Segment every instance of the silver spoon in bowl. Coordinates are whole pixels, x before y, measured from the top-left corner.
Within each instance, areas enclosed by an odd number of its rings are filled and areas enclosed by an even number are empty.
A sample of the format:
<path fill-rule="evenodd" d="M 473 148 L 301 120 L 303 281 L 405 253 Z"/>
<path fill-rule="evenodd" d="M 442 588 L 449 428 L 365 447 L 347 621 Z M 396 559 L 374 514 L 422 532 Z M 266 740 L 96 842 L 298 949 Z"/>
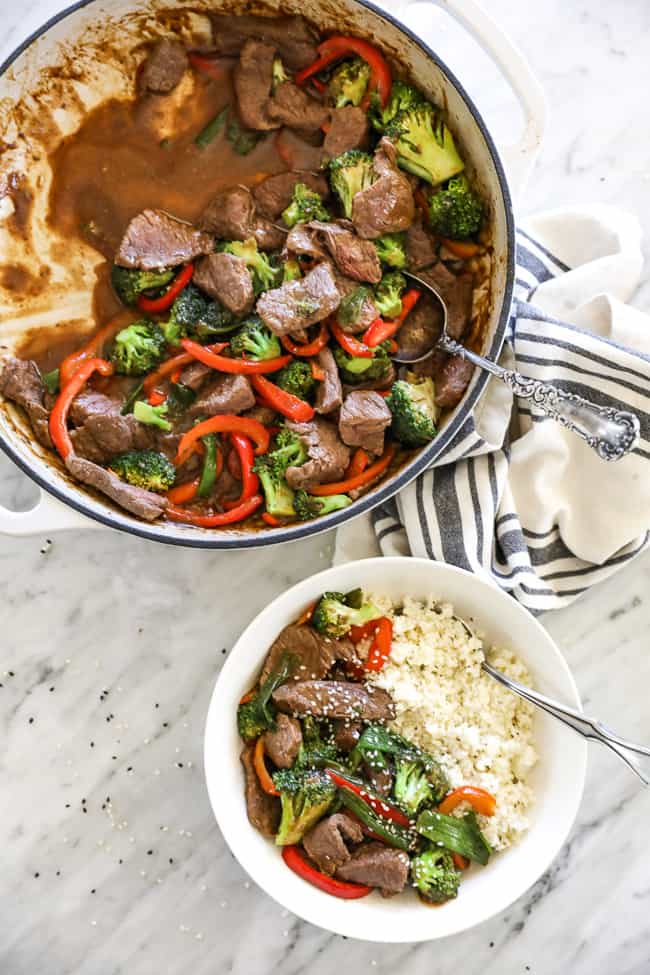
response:
<path fill-rule="evenodd" d="M 598 720 L 531 689 L 493 667 L 483 653 L 482 668 L 483 672 L 516 694 L 552 716 L 589 741 L 595 741 L 609 748 L 634 772 L 644 785 L 650 785 L 650 747 L 639 745 L 621 737 Z M 460 617 L 454 616 L 471 638 L 478 639 L 470 626 Z M 644 767 L 638 762 L 637 755 L 645 759 Z"/>
<path fill-rule="evenodd" d="M 553 384 L 526 377 L 516 371 L 508 370 L 468 349 L 450 336 L 447 331 L 447 307 L 439 293 L 428 282 L 409 272 L 401 272 L 408 278 L 433 297 L 439 305 L 442 313 L 442 326 L 440 334 L 425 352 L 409 355 L 406 350 L 400 349 L 390 358 L 396 363 L 407 366 L 428 359 L 439 348 L 450 354 L 460 356 L 495 376 L 506 384 L 517 397 L 531 400 L 533 408 L 559 423 L 582 438 L 605 461 L 619 460 L 635 447 L 640 438 L 640 425 L 638 417 L 631 412 L 605 406 L 600 406 Z"/>

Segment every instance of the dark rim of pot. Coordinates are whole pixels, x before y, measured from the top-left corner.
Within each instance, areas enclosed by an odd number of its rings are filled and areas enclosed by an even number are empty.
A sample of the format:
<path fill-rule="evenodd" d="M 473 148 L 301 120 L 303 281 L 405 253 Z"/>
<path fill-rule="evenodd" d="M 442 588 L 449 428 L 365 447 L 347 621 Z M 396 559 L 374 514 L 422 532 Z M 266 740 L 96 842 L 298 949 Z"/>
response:
<path fill-rule="evenodd" d="M 220 530 L 203 534 L 184 534 L 189 530 L 166 523 L 155 532 L 147 523 L 127 520 L 127 515 L 97 512 L 85 503 L 74 489 L 54 484 L 33 469 L 5 438 L 0 435 L 0 448 L 15 464 L 44 490 L 80 513 L 109 527 L 155 541 L 178 546 L 211 549 L 233 549 L 252 548 L 305 538 L 334 528 L 379 505 L 392 497 L 432 464 L 458 433 L 472 412 L 490 377 L 484 370 L 477 378 L 458 412 L 443 428 L 429 446 L 425 448 L 396 475 L 346 508 L 320 518 L 275 529 L 263 529 L 248 533 Z M 487 357 L 495 360 L 500 353 L 510 312 L 515 268 L 515 241 L 512 202 L 504 169 L 492 138 L 478 110 L 456 77 L 423 40 L 409 28 L 389 13 L 368 0 L 353 0 L 359 5 L 368 9 L 403 33 L 427 55 L 455 88 L 467 106 L 486 144 L 494 166 L 503 200 L 507 234 L 507 267 L 502 309 Z M 0 66 L 1 77 L 20 55 L 51 28 L 77 11 L 97 1 L 81 0 L 51 18 L 22 42 Z"/>

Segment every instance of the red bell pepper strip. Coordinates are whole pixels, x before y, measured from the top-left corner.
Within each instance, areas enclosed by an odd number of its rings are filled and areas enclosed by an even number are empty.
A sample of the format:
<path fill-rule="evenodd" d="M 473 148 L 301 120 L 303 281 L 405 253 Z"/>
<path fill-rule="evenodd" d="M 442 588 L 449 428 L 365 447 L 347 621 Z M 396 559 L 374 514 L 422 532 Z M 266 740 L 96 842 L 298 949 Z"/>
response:
<path fill-rule="evenodd" d="M 376 618 L 364 624 L 351 626 L 349 632 L 350 638 L 355 644 L 373 635 L 376 629 L 378 621 Z"/>
<path fill-rule="evenodd" d="M 143 382 L 144 391 L 148 393 L 162 380 L 174 374 L 176 371 L 193 362 L 193 357 L 186 353 L 182 353 L 162 363 L 157 369 L 146 376 Z"/>
<path fill-rule="evenodd" d="M 224 507 L 228 510 L 235 508 L 259 491 L 259 478 L 253 469 L 254 459 L 253 448 L 249 437 L 239 433 L 232 433 L 230 439 L 239 461 L 239 477 L 242 482 L 242 489 L 239 499 L 224 502 Z"/>
<path fill-rule="evenodd" d="M 455 866 L 459 870 L 463 871 L 467 869 L 470 864 L 470 860 L 462 855 L 455 852 L 451 852 L 451 856 Z"/>
<path fill-rule="evenodd" d="M 323 94 L 327 91 L 327 86 L 316 77 L 311 77 L 310 81 L 318 93 Z"/>
<path fill-rule="evenodd" d="M 382 617 L 376 621 L 376 628 L 370 648 L 366 659 L 364 663 L 364 670 L 374 672 L 380 671 L 383 667 L 390 654 L 392 643 L 392 623 L 388 617 Z"/>
<path fill-rule="evenodd" d="M 250 379 L 255 389 L 268 403 L 275 410 L 294 422 L 306 422 L 312 419 L 315 412 L 313 407 L 308 403 L 271 382 L 263 376 L 254 376 Z"/>
<path fill-rule="evenodd" d="M 270 795 L 277 796 L 279 793 L 275 786 L 266 766 L 265 761 L 265 746 L 264 737 L 262 734 L 257 740 L 254 750 L 254 767 L 261 787 L 264 792 Z"/>
<path fill-rule="evenodd" d="M 165 401 L 166 397 L 165 393 L 158 389 L 154 389 L 149 393 L 148 400 L 149 404 L 153 406 L 157 406 L 162 404 Z"/>
<path fill-rule="evenodd" d="M 222 80 L 225 74 L 224 69 L 217 64 L 211 59 L 205 57 L 195 52 L 188 52 L 188 59 L 192 67 L 212 78 L 214 80 Z"/>
<path fill-rule="evenodd" d="M 399 329 L 421 296 L 421 292 L 416 289 L 408 289 L 402 297 L 402 309 L 399 315 L 393 319 L 385 320 L 379 317 L 372 323 L 363 335 L 363 341 L 367 346 L 374 348 L 393 336 Z"/>
<path fill-rule="evenodd" d="M 385 107 L 390 95 L 392 80 L 390 68 L 386 60 L 376 47 L 359 38 L 341 35 L 332 35 L 318 46 L 319 57 L 313 62 L 295 75 L 295 83 L 300 85 L 333 63 L 350 54 L 356 54 L 368 63 L 371 69 L 367 92 L 361 104 L 361 108 L 367 108 L 370 101 L 370 94 L 376 91 L 382 107 Z"/>
<path fill-rule="evenodd" d="M 215 514 L 203 515 L 172 505 L 168 506 L 165 511 L 166 517 L 173 521 L 184 522 L 200 527 L 210 528 L 215 527 L 220 527 L 238 522 L 247 518 L 255 512 L 263 503 L 263 495 L 255 495 L 234 509 Z"/>
<path fill-rule="evenodd" d="M 369 358 L 373 358 L 373 351 L 364 344 L 352 336 L 345 333 L 338 323 L 333 320 L 330 323 L 331 331 L 339 344 L 348 354 L 354 357 Z"/>
<path fill-rule="evenodd" d="M 279 527 L 284 523 L 278 518 L 265 511 L 261 516 L 262 520 L 267 524 L 272 527 Z"/>
<path fill-rule="evenodd" d="M 320 872 L 309 864 L 300 851 L 298 846 L 284 846 L 282 850 L 282 857 L 285 863 L 290 869 L 304 880 L 328 894 L 343 899 L 357 899 L 371 894 L 372 888 L 364 885 L 341 881 Z"/>
<path fill-rule="evenodd" d="M 318 382 L 322 382 L 325 381 L 326 375 L 325 371 L 322 367 L 316 360 L 312 359 L 309 364 L 311 373 L 314 380 Z"/>
<path fill-rule="evenodd" d="M 447 238 L 441 237 L 441 243 L 455 256 L 461 259 L 467 259 L 477 255 L 482 250 L 481 245 L 471 241 L 452 240 Z"/>
<path fill-rule="evenodd" d="M 301 344 L 293 341 L 287 334 L 280 337 L 281 344 L 288 352 L 295 356 L 304 357 L 311 357 L 317 355 L 320 350 L 327 344 L 329 337 L 329 333 L 326 323 L 322 321 L 318 336 L 310 342 Z"/>
<path fill-rule="evenodd" d="M 172 488 L 167 493 L 167 498 L 172 505 L 184 504 L 194 499 L 198 490 L 201 479 L 197 477 L 193 480 Z"/>
<path fill-rule="evenodd" d="M 61 390 L 50 413 L 49 422 L 49 431 L 53 444 L 64 461 L 74 449 L 67 428 L 67 417 L 71 404 L 91 376 L 97 371 L 103 376 L 109 376 L 115 371 L 112 363 L 97 357 L 83 361 L 79 364 L 76 371 Z"/>
<path fill-rule="evenodd" d="M 185 454 L 190 446 L 197 440 L 210 433 L 240 433 L 249 438 L 256 444 L 255 455 L 259 456 L 268 450 L 270 439 L 269 431 L 263 425 L 253 418 L 239 416 L 228 414 L 221 414 L 210 417 L 194 426 L 183 435 L 179 443 L 175 463 Z"/>
<path fill-rule="evenodd" d="M 76 372 L 79 364 L 89 359 L 100 357 L 102 346 L 126 326 L 135 320 L 136 316 L 132 310 L 121 312 L 98 330 L 81 349 L 71 353 L 63 359 L 59 367 L 60 381 L 60 387 L 62 390 Z"/>
<path fill-rule="evenodd" d="M 252 361 L 236 358 L 231 358 L 215 354 L 211 347 L 202 346 L 189 339 L 182 339 L 181 345 L 192 357 L 218 371 L 236 374 L 260 374 L 276 372 L 291 361 L 291 355 L 283 356 L 261 361 Z M 221 348 L 226 347 L 222 343 Z"/>
<path fill-rule="evenodd" d="M 483 815 L 490 816 L 494 815 L 496 808 L 496 798 L 491 794 L 482 788 L 473 786 L 461 786 L 446 795 L 438 807 L 439 812 L 447 815 L 462 802 L 466 801 L 470 803 L 475 811 Z"/>
<path fill-rule="evenodd" d="M 298 625 L 304 624 L 309 622 L 317 605 L 318 605 L 319 600 L 315 600 L 306 608 L 297 621 Z"/>
<path fill-rule="evenodd" d="M 175 299 L 191 280 L 194 272 L 194 265 L 189 262 L 177 275 L 163 295 L 154 299 L 148 298 L 144 295 L 139 295 L 137 303 L 139 308 L 147 313 L 161 313 L 167 310 L 172 304 Z"/>
<path fill-rule="evenodd" d="M 380 817 L 403 827 L 410 827 L 411 823 L 407 816 L 400 810 L 386 801 L 380 796 L 374 795 L 365 784 L 360 783 L 356 780 L 326 767 L 325 772 L 339 788 L 346 789 L 352 792 L 360 798 Z"/>
<path fill-rule="evenodd" d="M 315 496 L 327 496 L 342 493 L 346 493 L 367 483 L 380 475 L 390 464 L 396 452 L 395 444 L 390 444 L 380 459 L 372 464 L 362 473 L 354 477 L 338 482 L 315 486 L 308 491 Z"/>
<path fill-rule="evenodd" d="M 345 473 L 345 477 L 348 478 L 354 477 L 363 472 L 367 467 L 369 463 L 369 458 L 367 453 L 362 447 L 357 448 Z"/>

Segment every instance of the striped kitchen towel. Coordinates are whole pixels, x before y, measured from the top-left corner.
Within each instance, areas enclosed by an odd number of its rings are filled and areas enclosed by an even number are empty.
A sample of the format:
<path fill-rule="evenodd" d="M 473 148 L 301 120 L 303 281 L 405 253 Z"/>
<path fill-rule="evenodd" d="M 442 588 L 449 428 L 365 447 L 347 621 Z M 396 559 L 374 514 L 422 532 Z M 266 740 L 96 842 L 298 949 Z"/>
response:
<path fill-rule="evenodd" d="M 440 458 L 394 499 L 338 530 L 335 562 L 379 554 L 420 556 L 447 562 L 483 575 L 508 591 L 533 612 L 563 607 L 634 558 L 650 543 L 650 317 L 626 304 L 639 284 L 642 266 L 639 224 L 635 217 L 608 206 L 550 211 L 524 222 L 518 232 L 515 300 L 501 362 L 531 377 L 554 382 L 591 400 L 633 410 L 641 420 L 641 440 L 633 454 L 614 464 L 601 461 L 581 439 L 532 410 L 529 402 L 515 399 L 503 384 L 492 379 L 478 407 Z"/>

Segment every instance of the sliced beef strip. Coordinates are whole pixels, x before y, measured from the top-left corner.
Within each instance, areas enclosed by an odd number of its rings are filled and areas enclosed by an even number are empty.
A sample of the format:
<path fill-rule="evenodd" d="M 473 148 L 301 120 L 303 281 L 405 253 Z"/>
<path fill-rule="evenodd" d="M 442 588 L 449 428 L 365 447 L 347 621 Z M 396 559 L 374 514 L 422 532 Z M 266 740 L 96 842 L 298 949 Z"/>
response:
<path fill-rule="evenodd" d="M 280 710 L 298 716 L 313 715 L 317 717 L 361 719 L 365 721 L 376 721 L 389 720 L 395 717 L 395 707 L 389 694 L 381 688 L 345 681 L 307 680 L 280 686 L 272 695 L 274 701 Z"/>
<path fill-rule="evenodd" d="M 410 182 L 396 164 L 396 153 L 394 147 L 387 139 L 383 137 L 375 154 L 374 168 L 378 178 L 370 187 L 355 194 L 352 205 L 352 220 L 358 233 L 361 237 L 373 239 L 385 233 L 405 231 L 413 221 L 415 212 L 413 193 Z"/>
<path fill-rule="evenodd" d="M 292 70 L 297 70 L 312 63 L 317 57 L 316 46 L 318 39 L 306 20 L 300 16 L 267 17 L 259 15 L 236 15 L 211 13 L 214 50 L 219 54 L 230 56 L 238 54 L 248 39 L 253 38 L 269 42 L 277 49 L 285 65 Z"/>
<path fill-rule="evenodd" d="M 326 179 L 321 175 L 306 171 L 298 171 L 294 170 L 270 176 L 255 186 L 252 192 L 257 208 L 262 216 L 270 220 L 279 220 L 284 209 L 292 202 L 294 186 L 298 183 L 303 183 L 323 197 L 327 197 L 329 190 Z"/>
<path fill-rule="evenodd" d="M 175 266 L 210 252 L 214 250 L 214 242 L 212 237 L 188 224 L 169 216 L 165 211 L 152 209 L 146 209 L 131 220 L 116 254 L 115 261 L 118 265 L 146 270 Z"/>
<path fill-rule="evenodd" d="M 265 681 L 277 665 L 283 653 L 290 653 L 296 658 L 293 673 L 294 679 L 320 679 L 326 677 L 337 661 L 343 661 L 354 664 L 359 662 L 354 645 L 348 638 L 332 639 L 324 637 L 309 625 L 293 623 L 287 626 L 282 630 L 271 646 L 264 663 L 260 677 L 261 684 Z"/>
<path fill-rule="evenodd" d="M 91 388 L 87 387 L 80 392 L 72 401 L 69 411 L 69 419 L 75 427 L 81 427 L 91 418 L 99 416 L 112 416 L 119 415 L 122 405 L 121 401 Z"/>
<path fill-rule="evenodd" d="M 288 768 L 292 767 L 298 755 L 302 742 L 302 733 L 299 721 L 285 714 L 278 714 L 275 729 L 264 733 L 264 747 L 267 754 L 278 768 Z"/>
<path fill-rule="evenodd" d="M 361 306 L 357 319 L 353 322 L 339 322 L 340 327 L 345 333 L 355 335 L 363 332 L 375 321 L 379 314 L 379 312 L 370 293 L 368 293 Z M 336 273 L 336 282 L 342 297 L 342 299 L 360 287 L 359 281 L 354 280 L 340 273 Z"/>
<path fill-rule="evenodd" d="M 362 733 L 363 727 L 362 723 L 348 720 L 340 720 L 335 722 L 334 735 L 334 743 L 339 750 L 349 754 L 356 746 Z"/>
<path fill-rule="evenodd" d="M 196 392 L 197 392 L 207 378 L 213 374 L 214 370 L 200 362 L 193 362 L 182 370 L 180 378 L 180 383 Z"/>
<path fill-rule="evenodd" d="M 164 39 L 156 43 L 143 64 L 138 80 L 140 90 L 161 94 L 166 94 L 172 91 L 180 82 L 188 66 L 188 57 L 184 47 L 180 42 Z"/>
<path fill-rule="evenodd" d="M 434 374 L 435 394 L 435 403 L 440 407 L 449 409 L 457 405 L 462 398 L 469 384 L 473 374 L 474 368 L 473 364 L 460 356 L 447 356 Z"/>
<path fill-rule="evenodd" d="M 131 450 L 155 449 L 155 433 L 153 429 L 138 422 L 132 414 L 123 416 L 118 413 L 98 413 L 89 417 L 84 424 L 71 432 L 70 437 L 75 451 L 79 456 L 102 465 L 118 454 Z"/>
<path fill-rule="evenodd" d="M 336 813 L 322 820 L 314 827 L 306 833 L 303 839 L 303 846 L 309 857 L 323 873 L 333 876 L 337 869 L 349 860 L 351 856 L 347 844 L 357 844 L 362 842 L 364 835 L 360 825 L 344 813 Z"/>
<path fill-rule="evenodd" d="M 375 768 L 367 762 L 363 762 L 363 768 L 364 776 L 370 784 L 372 790 L 380 796 L 388 796 L 391 791 L 393 783 L 393 775 L 389 768 L 381 769 Z"/>
<path fill-rule="evenodd" d="M 382 455 L 384 448 L 384 434 L 392 419 L 391 413 L 383 397 L 373 390 L 351 392 L 345 398 L 339 416 L 339 433 L 343 442 L 349 446 L 360 447 L 374 455 Z"/>
<path fill-rule="evenodd" d="M 316 418 L 305 423 L 287 422 L 287 427 L 299 435 L 308 452 L 308 460 L 301 466 L 288 467 L 285 478 L 293 489 L 308 489 L 317 485 L 341 480 L 350 461 L 350 450 L 339 438 L 336 428 L 331 422 L 321 418 Z"/>
<path fill-rule="evenodd" d="M 287 282 L 279 287 L 262 294 L 257 303 L 257 313 L 275 334 L 282 335 L 295 332 L 325 319 L 337 308 L 340 302 L 340 296 L 331 266 L 327 263 L 321 263 L 309 272 L 301 279 Z"/>
<path fill-rule="evenodd" d="M 347 862 L 338 867 L 336 873 L 337 879 L 379 888 L 383 897 L 389 897 L 401 892 L 407 884 L 409 865 L 409 858 L 406 852 L 390 848 L 379 842 L 372 842 L 359 847 Z"/>
<path fill-rule="evenodd" d="M 308 132 L 318 132 L 324 123 L 328 121 L 330 114 L 330 110 L 292 82 L 285 82 L 279 85 L 268 105 L 268 115 L 279 125 L 283 125 Z"/>
<path fill-rule="evenodd" d="M 417 220 L 406 230 L 406 251 L 409 270 L 416 272 L 422 268 L 428 267 L 436 262 L 438 258 L 438 248 L 434 237 L 424 226 L 421 220 Z"/>
<path fill-rule="evenodd" d="M 188 416 L 213 416 L 219 414 L 239 414 L 255 406 L 255 397 L 249 380 L 245 375 L 227 374 L 217 374 L 213 373 L 214 378 L 208 381 L 197 398 L 186 411 Z"/>
<path fill-rule="evenodd" d="M 368 240 L 363 240 L 350 230 L 338 223 L 328 223 L 317 221 L 311 221 L 307 226 L 311 229 L 316 230 L 320 233 L 338 268 L 342 274 L 357 281 L 366 282 L 376 284 L 381 280 L 382 270 L 375 246 Z"/>
<path fill-rule="evenodd" d="M 72 476 L 83 483 L 92 486 L 129 512 L 146 521 L 153 521 L 163 514 L 168 504 L 167 497 L 127 484 L 110 471 L 94 463 L 71 452 L 65 462 L 67 469 Z"/>
<path fill-rule="evenodd" d="M 264 835 L 270 837 L 275 836 L 280 820 L 280 803 L 279 799 L 263 791 L 254 766 L 254 745 L 247 745 L 241 753 L 240 757 L 245 776 L 245 795 L 248 818 L 251 824 Z"/>
<path fill-rule="evenodd" d="M 464 272 L 459 275 L 454 275 L 441 261 L 431 267 L 421 271 L 420 276 L 437 290 L 447 307 L 447 331 L 452 338 L 461 340 L 467 331 L 471 320 L 473 289 L 473 276 L 470 271 Z"/>
<path fill-rule="evenodd" d="M 327 253 L 320 240 L 318 232 L 310 228 L 307 224 L 299 223 L 290 230 L 286 239 L 285 246 L 287 253 L 292 254 L 296 254 L 313 258 L 319 261 L 327 257 Z M 335 272 L 335 277 L 338 283 L 339 275 Z M 357 283 L 353 282 L 355 288 Z"/>
<path fill-rule="evenodd" d="M 210 202 L 201 219 L 200 224 L 203 229 L 223 239 L 243 241 L 254 237 L 260 250 L 273 250 L 282 247 L 285 239 L 284 232 L 256 213 L 254 200 L 249 189 L 243 186 L 233 186 L 221 192 Z"/>
<path fill-rule="evenodd" d="M 324 373 L 324 378 L 318 385 L 316 394 L 315 409 L 318 414 L 328 414 L 339 408 L 342 403 L 342 386 L 337 366 L 332 352 L 329 346 L 325 346 L 318 354 L 318 361 Z"/>
<path fill-rule="evenodd" d="M 257 405 L 246 411 L 242 415 L 255 420 L 263 425 L 268 427 L 275 425 L 278 421 L 279 414 L 270 407 Z"/>
<path fill-rule="evenodd" d="M 366 112 L 359 107 L 350 105 L 332 110 L 330 124 L 323 143 L 323 149 L 328 158 L 334 158 L 346 151 L 365 147 L 368 140 L 368 118 Z"/>
<path fill-rule="evenodd" d="M 23 360 L 12 356 L 5 361 L 0 377 L 0 392 L 5 398 L 14 402 L 24 409 L 30 421 L 35 437 L 38 442 L 47 447 L 52 446 L 48 425 L 49 421 L 49 412 L 45 405 L 45 388 L 42 381 L 40 370 L 33 360 Z"/>
<path fill-rule="evenodd" d="M 233 74 L 233 82 L 240 117 L 243 124 L 249 128 L 261 131 L 271 130 L 280 127 L 281 121 L 270 116 L 270 99 L 272 83 L 272 70 L 276 49 L 275 45 L 251 38 L 243 46 L 238 63 Z"/>
<path fill-rule="evenodd" d="M 423 354 L 434 346 L 441 333 L 442 325 L 442 311 L 439 304 L 434 297 L 425 292 L 408 316 L 396 335 L 400 353 L 408 357 L 416 357 Z"/>
<path fill-rule="evenodd" d="M 235 315 L 240 316 L 251 311 L 254 303 L 254 292 L 251 276 L 244 259 L 222 251 L 205 257 L 197 263 L 194 274 L 194 282 L 211 297 L 216 299 Z"/>

